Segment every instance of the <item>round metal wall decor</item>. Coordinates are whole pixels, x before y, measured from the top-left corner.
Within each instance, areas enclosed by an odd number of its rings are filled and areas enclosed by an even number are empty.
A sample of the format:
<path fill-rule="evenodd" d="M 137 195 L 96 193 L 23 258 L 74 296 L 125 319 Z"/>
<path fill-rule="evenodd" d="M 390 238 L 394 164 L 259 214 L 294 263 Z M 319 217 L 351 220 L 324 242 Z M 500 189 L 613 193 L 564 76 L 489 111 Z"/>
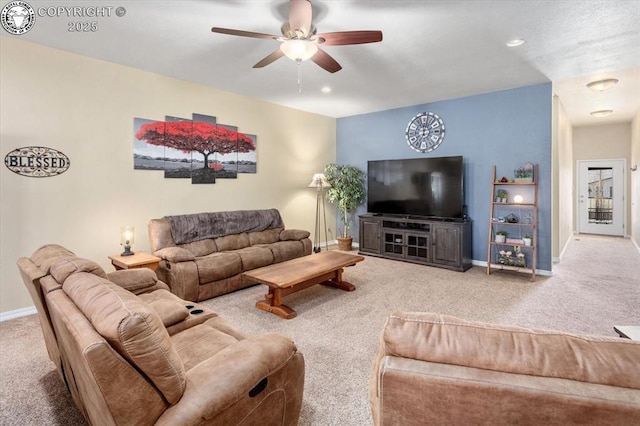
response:
<path fill-rule="evenodd" d="M 408 145 L 414 150 L 418 152 L 425 153 L 435 150 L 443 141 L 445 134 L 445 126 L 443 120 L 436 114 L 432 112 L 424 112 L 418 114 L 410 120 L 406 128 L 405 135 Z"/>

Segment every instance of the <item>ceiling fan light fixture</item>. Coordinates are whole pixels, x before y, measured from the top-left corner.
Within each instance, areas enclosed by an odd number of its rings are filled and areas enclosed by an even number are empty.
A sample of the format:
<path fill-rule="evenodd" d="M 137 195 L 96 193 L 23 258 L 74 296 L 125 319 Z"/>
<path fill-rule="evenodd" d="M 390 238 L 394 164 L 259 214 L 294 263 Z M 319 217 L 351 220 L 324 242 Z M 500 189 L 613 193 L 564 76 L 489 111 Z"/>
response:
<path fill-rule="evenodd" d="M 609 79 L 604 79 L 591 82 L 586 85 L 586 87 L 593 91 L 603 91 L 607 90 L 611 88 L 619 82 L 619 80 L 614 78 L 607 78 Z"/>
<path fill-rule="evenodd" d="M 318 47 L 316 43 L 312 41 L 306 40 L 295 39 L 291 40 L 288 40 L 282 43 L 280 47 L 281 51 L 289 58 L 295 61 L 304 61 L 311 58 L 318 51 Z"/>
<path fill-rule="evenodd" d="M 613 110 L 597 110 L 599 111 L 594 111 L 589 114 L 593 116 L 599 118 L 608 116 L 613 113 Z"/>
<path fill-rule="evenodd" d="M 511 47 L 517 47 L 522 45 L 526 43 L 527 42 L 523 39 L 514 39 L 507 42 L 506 41 L 506 46 Z"/>

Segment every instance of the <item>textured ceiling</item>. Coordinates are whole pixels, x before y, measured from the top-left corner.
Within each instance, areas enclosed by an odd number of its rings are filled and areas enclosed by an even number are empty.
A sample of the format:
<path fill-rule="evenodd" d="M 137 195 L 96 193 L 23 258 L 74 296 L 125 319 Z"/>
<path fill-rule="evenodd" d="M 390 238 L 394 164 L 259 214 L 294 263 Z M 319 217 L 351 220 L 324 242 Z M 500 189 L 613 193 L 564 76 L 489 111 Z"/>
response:
<path fill-rule="evenodd" d="M 385 36 L 381 43 L 351 46 L 327 46 L 323 49 L 335 58 L 344 69 L 332 75 L 308 60 L 302 64 L 302 94 L 298 93 L 296 64 L 285 57 L 262 69 L 252 69 L 255 63 L 279 47 L 278 41 L 237 37 L 210 32 L 214 26 L 280 35 L 279 27 L 288 15 L 288 1 L 137 0 L 113 2 L 66 2 L 84 6 L 110 5 L 114 8 L 110 17 L 90 18 L 69 18 L 65 13 L 55 16 L 37 16 L 33 29 L 27 34 L 13 37 L 201 84 L 287 106 L 333 117 L 342 117 L 547 82 L 551 82 L 573 125 L 582 125 L 629 121 L 640 107 L 640 0 L 421 1 L 313 1 L 314 23 L 320 32 L 359 30 L 381 30 Z M 616 77 L 621 83 L 607 92 L 591 93 L 583 85 L 600 77 Z M 68 31 L 69 21 L 95 20 L 99 28 L 96 32 L 76 33 Z M 614 113 L 606 118 L 596 119 L 587 114 L 594 109 L 613 109 Z M 507 48 L 505 42 L 521 37 L 527 42 L 518 48 Z M 53 6 L 52 2 L 31 0 L 33 8 Z M 123 17 L 114 16 L 117 6 L 127 9 Z M 323 94 L 320 89 L 324 86 L 332 87 L 332 93 Z"/>

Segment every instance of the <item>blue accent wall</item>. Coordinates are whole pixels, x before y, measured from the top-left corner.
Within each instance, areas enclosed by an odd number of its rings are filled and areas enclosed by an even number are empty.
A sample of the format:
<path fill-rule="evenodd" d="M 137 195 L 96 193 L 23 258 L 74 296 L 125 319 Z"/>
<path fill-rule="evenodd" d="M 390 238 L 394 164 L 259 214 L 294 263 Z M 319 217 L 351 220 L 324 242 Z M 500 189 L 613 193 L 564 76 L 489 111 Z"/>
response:
<path fill-rule="evenodd" d="M 552 266 L 551 257 L 551 177 L 552 99 L 552 83 L 546 83 L 526 87 L 348 117 L 337 119 L 337 136 L 336 161 L 340 164 L 350 164 L 358 167 L 366 172 L 368 160 L 395 159 L 463 155 L 464 161 L 465 202 L 468 209 L 468 214 L 473 222 L 473 260 L 486 261 L 491 194 L 491 180 L 492 166 L 497 165 L 497 175 L 512 178 L 514 169 L 528 162 L 539 164 L 539 191 L 537 268 L 550 271 Z M 408 145 L 404 137 L 407 124 L 417 113 L 430 111 L 438 114 L 444 121 L 446 132 L 443 143 L 433 152 L 424 154 L 413 151 Z M 351 232 L 355 241 L 359 241 L 358 224 L 355 220 Z M 357 214 L 366 213 L 366 204 L 359 208 Z"/>

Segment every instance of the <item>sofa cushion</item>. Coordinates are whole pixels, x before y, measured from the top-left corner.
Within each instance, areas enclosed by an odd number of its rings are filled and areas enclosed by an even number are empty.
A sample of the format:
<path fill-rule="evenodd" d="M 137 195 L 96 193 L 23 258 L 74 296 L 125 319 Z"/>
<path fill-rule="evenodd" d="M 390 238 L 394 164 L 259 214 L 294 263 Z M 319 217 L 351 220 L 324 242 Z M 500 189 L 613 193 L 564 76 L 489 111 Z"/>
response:
<path fill-rule="evenodd" d="M 162 321 L 165 328 L 173 325 L 186 319 L 189 315 L 189 311 L 185 305 L 172 300 L 164 299 L 159 299 L 148 302 L 150 307 L 156 312 Z"/>
<path fill-rule="evenodd" d="M 56 263 L 51 266 L 50 272 L 57 282 L 62 283 L 71 275 L 77 272 L 83 272 L 90 273 L 102 278 L 107 278 L 105 271 L 96 263 L 90 260 L 78 257 L 68 257 L 64 258 L 58 259 Z"/>
<path fill-rule="evenodd" d="M 151 307 L 134 295 L 103 278 L 84 272 L 78 272 L 70 275 L 63 283 L 63 290 L 89 320 L 97 331 L 126 359 L 134 365 L 153 382 L 170 404 L 177 402 L 183 394 L 186 384 L 184 367 L 161 320 Z"/>
<path fill-rule="evenodd" d="M 290 230 L 285 230 L 280 233 L 280 241 L 287 241 L 294 240 L 298 241 L 310 236 L 310 232 L 305 230 L 289 229 Z"/>
<path fill-rule="evenodd" d="M 264 246 L 271 250 L 273 254 L 275 263 L 279 263 L 299 257 L 306 255 L 304 245 L 301 241 L 280 241 L 275 243 L 266 245 Z"/>
<path fill-rule="evenodd" d="M 49 274 L 51 266 L 53 266 L 60 258 L 75 257 L 75 254 L 69 250 L 57 244 L 48 244 L 41 247 L 34 252 L 31 257 L 31 261 L 43 271 L 45 275 Z"/>
<path fill-rule="evenodd" d="M 210 239 L 206 239 L 185 244 L 179 246 L 191 252 L 196 257 L 201 257 L 218 251 L 218 249 L 214 239 L 208 238 Z"/>
<path fill-rule="evenodd" d="M 158 280 L 156 274 L 151 270 L 147 268 L 133 268 L 135 269 L 119 270 L 107 274 L 107 279 L 112 282 L 136 295 L 162 288 L 167 288 L 167 285 Z"/>
<path fill-rule="evenodd" d="M 172 342 L 182 361 L 186 371 L 203 361 L 212 357 L 217 353 L 240 340 L 206 324 L 200 324 L 183 331 L 171 337 Z"/>
<path fill-rule="evenodd" d="M 272 264 L 274 261 L 274 256 L 272 252 L 269 248 L 261 246 L 256 246 L 252 247 L 248 247 L 234 251 L 240 256 L 242 263 L 242 270 L 247 271 L 251 270 Z"/>
<path fill-rule="evenodd" d="M 254 232 L 248 233 L 249 241 L 251 246 L 262 244 L 268 244 L 276 242 L 280 240 L 280 234 L 283 230 L 283 228 L 277 228 L 273 229 L 270 229 L 258 232 Z"/>
<path fill-rule="evenodd" d="M 239 234 L 236 234 L 219 237 L 215 239 L 216 245 L 218 247 L 218 251 L 229 251 L 241 249 L 250 246 L 249 238 L 247 233 L 243 233 Z"/>
<path fill-rule="evenodd" d="M 199 258 L 195 261 L 198 271 L 198 276 L 200 284 L 203 284 L 227 278 L 242 272 L 242 262 L 240 256 L 234 252 L 220 252 Z"/>
<path fill-rule="evenodd" d="M 389 316 L 383 335 L 385 354 L 419 360 L 464 366 L 511 373 L 567 379 L 591 383 L 640 389 L 640 370 L 637 366 L 640 355 L 640 343 L 625 339 L 594 336 L 581 336 L 568 333 L 531 329 L 513 326 L 504 326 L 464 320 L 451 316 L 432 313 L 396 312 Z"/>

